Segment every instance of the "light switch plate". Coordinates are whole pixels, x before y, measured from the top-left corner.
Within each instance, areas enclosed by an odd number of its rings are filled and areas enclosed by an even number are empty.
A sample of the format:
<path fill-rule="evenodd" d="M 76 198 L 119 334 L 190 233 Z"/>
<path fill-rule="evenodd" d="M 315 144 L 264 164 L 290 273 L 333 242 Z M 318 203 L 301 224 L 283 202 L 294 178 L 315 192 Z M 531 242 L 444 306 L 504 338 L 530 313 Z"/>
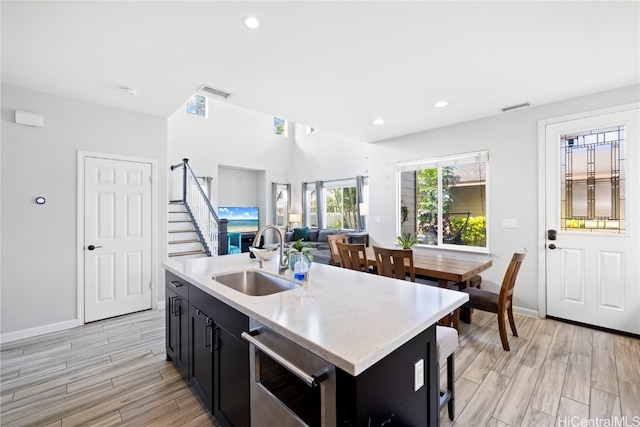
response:
<path fill-rule="evenodd" d="M 514 229 L 517 228 L 517 219 L 502 219 L 501 224 L 503 229 L 504 228 L 510 228 Z"/>
<path fill-rule="evenodd" d="M 419 361 L 414 364 L 414 391 L 418 391 L 424 384 L 424 359 L 420 359 Z"/>

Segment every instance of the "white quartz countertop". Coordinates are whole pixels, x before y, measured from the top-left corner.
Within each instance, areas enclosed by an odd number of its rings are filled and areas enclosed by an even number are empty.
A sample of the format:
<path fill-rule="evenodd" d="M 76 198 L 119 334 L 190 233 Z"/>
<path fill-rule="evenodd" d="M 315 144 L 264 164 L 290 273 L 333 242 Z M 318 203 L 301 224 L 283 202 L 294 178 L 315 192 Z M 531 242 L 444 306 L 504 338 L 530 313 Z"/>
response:
<path fill-rule="evenodd" d="M 468 297 L 465 293 L 393 279 L 316 263 L 312 264 L 308 278 L 299 288 L 265 296 L 249 296 L 216 282 L 213 276 L 250 269 L 259 269 L 259 264 L 246 253 L 178 261 L 170 260 L 164 264 L 165 268 L 225 303 L 277 332 L 352 375 L 358 375 L 429 327 L 442 317 L 467 301 Z M 263 272 L 278 274 L 277 256 L 272 260 L 264 263 Z M 293 281 L 293 272 L 289 270 L 282 275 Z"/>

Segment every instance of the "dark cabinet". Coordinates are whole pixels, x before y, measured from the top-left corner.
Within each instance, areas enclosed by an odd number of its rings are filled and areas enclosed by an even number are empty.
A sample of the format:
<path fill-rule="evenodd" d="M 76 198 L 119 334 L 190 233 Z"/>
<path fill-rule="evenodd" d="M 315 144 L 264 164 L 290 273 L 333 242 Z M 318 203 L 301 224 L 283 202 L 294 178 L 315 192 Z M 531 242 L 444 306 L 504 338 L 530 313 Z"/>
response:
<path fill-rule="evenodd" d="M 214 415 L 218 420 L 223 421 L 237 427 L 250 425 L 249 372 L 249 355 L 247 343 L 235 337 L 223 328 L 219 328 L 216 335 L 217 341 L 217 349 L 214 353 Z"/>
<path fill-rule="evenodd" d="M 193 328 L 200 327 L 202 332 L 191 333 L 194 341 L 191 347 L 193 352 L 199 355 L 192 358 L 192 363 L 204 365 L 199 369 L 192 369 L 193 374 L 207 375 L 212 382 L 206 383 L 198 377 L 192 378 L 194 389 L 199 388 L 198 394 L 209 405 L 208 397 L 212 396 L 212 406 L 208 407 L 217 420 L 224 424 L 238 427 L 250 425 L 249 366 L 249 346 L 240 336 L 242 332 L 250 330 L 248 317 L 192 285 L 190 292 L 191 309 L 198 311 L 209 320 L 201 319 L 199 323 L 192 319 Z M 205 351 L 210 351 L 208 357 Z M 201 339 L 202 343 L 197 342 Z"/>
<path fill-rule="evenodd" d="M 241 233 L 240 236 L 240 248 L 242 253 L 249 252 L 249 248 L 250 246 L 254 246 L 255 233 Z M 257 247 L 261 247 L 264 243 L 264 236 L 262 236 L 260 242 Z"/>
<path fill-rule="evenodd" d="M 167 272 L 166 291 L 166 344 L 167 360 L 171 360 L 178 371 L 185 379 L 188 379 L 189 347 L 188 344 L 189 333 L 188 324 L 188 283 L 183 281 L 175 276 Z"/>
<path fill-rule="evenodd" d="M 172 361 L 178 370 L 190 384 L 192 389 L 208 409 L 223 425 L 241 427 L 250 426 L 249 363 L 249 346 L 240 336 L 242 332 L 250 330 L 248 317 L 171 273 L 166 272 L 166 347 L 167 359 Z"/>
<path fill-rule="evenodd" d="M 191 304 L 189 307 L 189 318 L 190 344 L 189 348 L 190 352 L 189 379 L 194 391 L 200 398 L 210 412 L 213 413 L 213 393 L 214 389 L 213 385 L 214 381 L 213 361 L 214 341 L 214 330 L 215 326 L 213 320 L 205 313 Z"/>

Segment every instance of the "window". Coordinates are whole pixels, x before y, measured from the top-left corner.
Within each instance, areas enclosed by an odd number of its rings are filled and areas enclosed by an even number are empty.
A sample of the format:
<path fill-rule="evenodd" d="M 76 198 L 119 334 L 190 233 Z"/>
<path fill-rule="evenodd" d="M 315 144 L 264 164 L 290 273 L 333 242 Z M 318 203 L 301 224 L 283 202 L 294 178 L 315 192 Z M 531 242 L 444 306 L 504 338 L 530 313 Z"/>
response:
<path fill-rule="evenodd" d="M 303 207 L 305 215 L 304 222 L 305 226 L 345 230 L 357 230 L 366 229 L 366 216 L 368 212 L 361 212 L 365 205 L 368 206 L 368 177 L 357 177 L 352 179 L 307 183 L 303 183 Z"/>
<path fill-rule="evenodd" d="M 336 229 L 358 229 L 358 204 L 356 194 L 355 182 L 347 182 L 337 181 L 339 182 L 326 183 L 323 187 L 323 192 L 325 211 L 325 228 Z"/>
<path fill-rule="evenodd" d="M 274 183 L 272 185 L 272 195 L 273 199 L 272 201 L 274 212 L 273 210 L 274 226 L 287 228 L 289 224 L 290 198 L 291 188 L 290 184 Z"/>
<path fill-rule="evenodd" d="M 288 125 L 287 120 L 278 117 L 274 117 L 273 123 L 274 125 L 274 134 L 286 137 L 288 136 L 287 129 Z"/>
<path fill-rule="evenodd" d="M 616 126 L 611 128 L 591 130 L 561 137 L 561 194 L 562 198 L 561 209 L 561 230 L 575 232 L 626 233 L 625 208 L 625 160 L 624 156 L 625 126 Z"/>
<path fill-rule="evenodd" d="M 186 112 L 195 116 L 207 118 L 207 100 L 206 96 L 195 94 L 191 99 L 187 101 L 186 106 Z"/>
<path fill-rule="evenodd" d="M 318 227 L 317 214 L 316 183 L 303 183 L 303 196 L 304 222 L 305 226 L 310 227 Z"/>
<path fill-rule="evenodd" d="M 483 250 L 487 248 L 487 233 L 486 180 L 488 157 L 488 152 L 478 152 L 398 164 L 398 176 L 400 199 L 400 221 L 398 233 L 406 233 L 415 234 L 418 244 L 460 250 L 462 245 L 467 249 Z"/>

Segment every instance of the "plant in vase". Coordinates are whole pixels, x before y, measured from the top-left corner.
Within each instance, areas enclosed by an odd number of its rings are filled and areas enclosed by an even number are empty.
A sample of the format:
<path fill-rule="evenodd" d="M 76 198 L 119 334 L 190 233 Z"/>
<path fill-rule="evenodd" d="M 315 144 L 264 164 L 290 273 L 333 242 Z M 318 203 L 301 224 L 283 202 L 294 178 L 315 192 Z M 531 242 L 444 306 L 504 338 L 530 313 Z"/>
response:
<path fill-rule="evenodd" d="M 404 249 L 411 249 L 417 242 L 413 234 L 406 232 L 408 233 L 403 233 L 400 235 L 396 236 L 395 240 L 396 244 Z"/>
<path fill-rule="evenodd" d="M 313 252 L 316 248 L 312 245 L 307 243 L 303 243 L 303 239 L 298 239 L 297 241 L 287 248 L 285 250 L 286 259 L 288 262 L 291 269 L 294 270 L 295 265 L 300 259 L 307 264 L 307 267 L 310 267 L 313 260 Z"/>

